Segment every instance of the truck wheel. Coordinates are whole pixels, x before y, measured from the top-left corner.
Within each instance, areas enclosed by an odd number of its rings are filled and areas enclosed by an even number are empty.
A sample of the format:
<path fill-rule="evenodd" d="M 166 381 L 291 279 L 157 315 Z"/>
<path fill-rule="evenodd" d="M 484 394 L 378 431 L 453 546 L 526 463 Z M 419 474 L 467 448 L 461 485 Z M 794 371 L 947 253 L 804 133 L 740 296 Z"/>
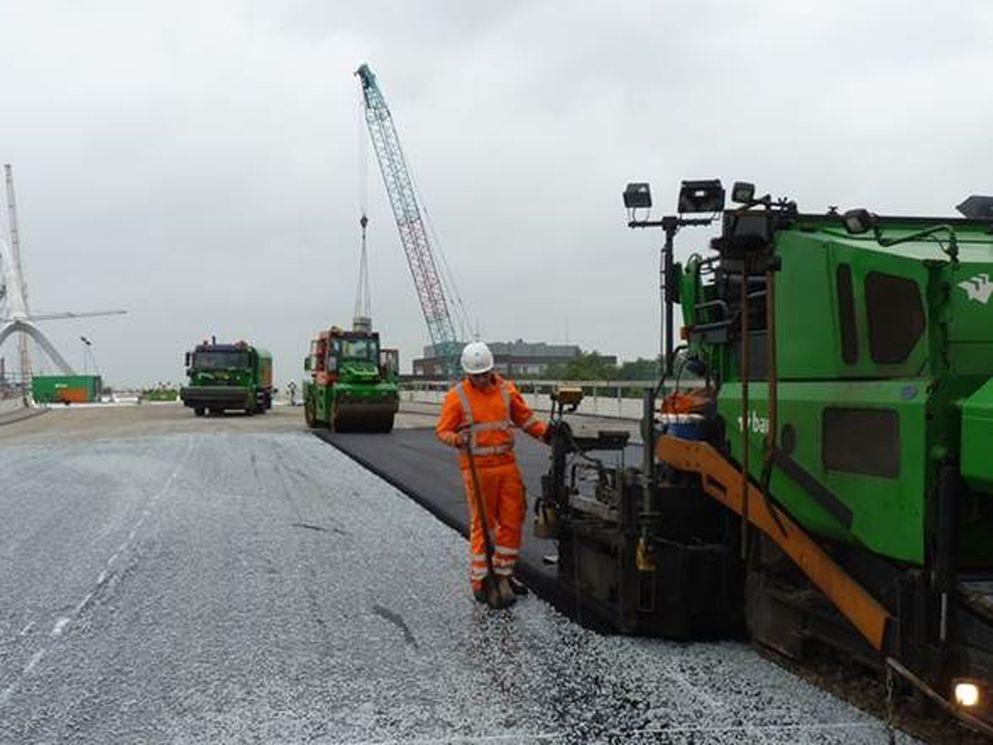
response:
<path fill-rule="evenodd" d="M 315 428 L 317 424 L 314 412 L 313 401 L 309 398 L 304 401 L 304 413 L 306 425 L 310 428 Z"/>
<path fill-rule="evenodd" d="M 256 409 L 255 405 L 250 407 L 246 407 L 244 410 L 246 416 L 252 416 L 256 413 Z"/>
<path fill-rule="evenodd" d="M 205 412 L 205 408 L 203 407 L 196 407 L 195 406 L 194 411 L 195 416 L 200 417 L 204 416 Z"/>
<path fill-rule="evenodd" d="M 211 408 L 210 411 L 210 415 L 213 416 L 217 416 L 221 414 L 223 410 L 218 408 Z"/>

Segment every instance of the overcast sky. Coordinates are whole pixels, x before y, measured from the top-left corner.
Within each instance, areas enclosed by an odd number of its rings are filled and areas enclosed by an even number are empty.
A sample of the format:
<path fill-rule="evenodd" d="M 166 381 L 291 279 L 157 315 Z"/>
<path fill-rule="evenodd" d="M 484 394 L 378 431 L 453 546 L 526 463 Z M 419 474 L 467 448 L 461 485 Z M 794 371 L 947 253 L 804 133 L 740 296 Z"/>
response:
<path fill-rule="evenodd" d="M 804 212 L 862 205 L 884 213 L 948 214 L 966 194 L 993 192 L 993 4 L 986 2 L 541 2 L 133 2 L 7 2 L 0 4 L 0 161 L 14 164 L 30 308 L 33 312 L 125 308 L 128 316 L 46 323 L 45 329 L 70 362 L 82 368 L 81 334 L 88 336 L 105 379 L 116 386 L 181 380 L 183 352 L 203 337 L 246 338 L 273 350 L 278 382 L 302 376 L 302 360 L 314 331 L 351 320 L 358 268 L 364 127 L 354 69 L 365 60 L 377 75 L 462 296 L 486 340 L 568 340 L 627 359 L 654 354 L 658 347 L 657 235 L 626 230 L 620 192 L 629 180 L 651 180 L 658 209 L 671 208 L 681 178 L 752 179 L 759 189 L 795 198 Z M 371 149 L 367 148 L 373 319 L 386 344 L 400 347 L 405 370 L 426 341 L 426 330 Z M 706 233 L 684 233 L 677 247 L 681 258 L 705 243 Z M 17 345 L 8 340 L 0 353 L 13 363 Z"/>

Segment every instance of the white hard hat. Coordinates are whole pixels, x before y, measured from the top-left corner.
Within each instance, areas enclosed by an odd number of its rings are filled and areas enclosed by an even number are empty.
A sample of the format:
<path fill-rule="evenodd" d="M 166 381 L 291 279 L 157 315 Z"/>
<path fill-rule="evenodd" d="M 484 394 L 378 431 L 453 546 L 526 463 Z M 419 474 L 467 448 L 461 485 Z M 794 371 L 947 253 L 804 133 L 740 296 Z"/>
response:
<path fill-rule="evenodd" d="M 492 353 L 486 344 L 482 342 L 471 342 L 464 347 L 461 356 L 461 366 L 467 374 L 482 374 L 491 371 L 494 366 L 494 358 Z"/>

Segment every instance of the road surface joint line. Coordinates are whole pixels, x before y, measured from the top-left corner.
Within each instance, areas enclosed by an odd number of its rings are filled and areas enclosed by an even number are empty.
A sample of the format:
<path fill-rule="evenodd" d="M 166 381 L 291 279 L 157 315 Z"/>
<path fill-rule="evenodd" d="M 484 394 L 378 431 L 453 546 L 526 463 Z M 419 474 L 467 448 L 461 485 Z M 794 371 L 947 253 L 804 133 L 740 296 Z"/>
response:
<path fill-rule="evenodd" d="M 26 675 L 31 673 L 45 655 L 47 650 L 43 648 L 36 651 L 32 656 L 23 670 L 23 674 Z"/>
<path fill-rule="evenodd" d="M 75 607 L 72 617 L 59 617 L 49 635 L 53 640 L 59 638 L 85 608 L 95 594 L 107 581 L 110 576 L 105 568 L 98 575 L 95 586 Z M 165 495 L 192 452 L 193 436 L 189 435 L 185 452 L 158 492 L 148 500 L 148 504 L 153 504 Z M 38 664 L 51 648 L 47 646 L 36 651 L 22 670 L 21 678 L 32 673 Z M 128 548 L 144 518 L 150 512 L 147 508 L 132 529 L 127 540 L 121 545 L 108 564 L 120 553 Z M 16 680 L 0 694 L 0 706 L 6 705 L 15 692 L 20 681 Z M 33 624 L 33 622 L 21 630 L 22 637 Z"/>
<path fill-rule="evenodd" d="M 87 606 L 94 596 L 94 592 L 89 592 L 77 605 L 74 610 L 74 614 L 77 615 Z"/>

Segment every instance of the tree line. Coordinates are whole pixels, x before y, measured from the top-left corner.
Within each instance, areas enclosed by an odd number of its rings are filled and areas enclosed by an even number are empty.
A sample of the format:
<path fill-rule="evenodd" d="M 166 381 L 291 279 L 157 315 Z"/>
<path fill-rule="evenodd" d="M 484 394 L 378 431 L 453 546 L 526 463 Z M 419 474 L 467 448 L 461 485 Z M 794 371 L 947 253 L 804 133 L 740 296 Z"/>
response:
<path fill-rule="evenodd" d="M 563 363 L 553 364 L 541 376 L 529 376 L 555 380 L 598 381 L 614 381 L 655 380 L 661 375 L 661 366 L 658 358 L 642 358 L 617 364 L 595 350 L 591 352 L 581 352 L 579 356 Z"/>

